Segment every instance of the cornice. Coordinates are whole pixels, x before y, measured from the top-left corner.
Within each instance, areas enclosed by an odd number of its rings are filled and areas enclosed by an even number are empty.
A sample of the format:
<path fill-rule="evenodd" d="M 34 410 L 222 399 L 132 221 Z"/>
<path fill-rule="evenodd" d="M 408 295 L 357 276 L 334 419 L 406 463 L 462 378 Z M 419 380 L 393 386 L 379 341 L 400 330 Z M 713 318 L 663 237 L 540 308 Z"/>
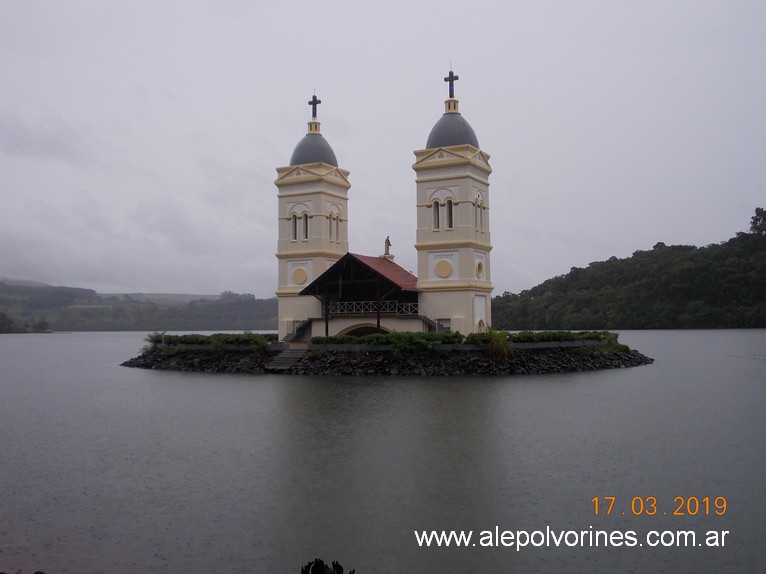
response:
<path fill-rule="evenodd" d="M 469 240 L 463 240 L 461 241 L 426 242 L 416 243 L 415 246 L 416 250 L 440 251 L 447 249 L 451 249 L 470 248 L 488 252 L 492 250 L 492 245 Z"/>
<path fill-rule="evenodd" d="M 282 186 L 288 184 L 302 184 L 321 181 L 347 189 L 351 187 L 348 177 L 350 172 L 344 169 L 320 162 L 312 164 L 305 164 L 297 166 L 289 166 L 277 168 L 277 172 L 278 176 L 274 183 L 278 186 Z"/>
<path fill-rule="evenodd" d="M 491 285 L 463 281 L 459 283 L 455 282 L 448 285 L 440 284 L 438 282 L 431 280 L 424 280 L 422 283 L 418 281 L 418 289 L 422 292 L 465 292 L 466 290 L 482 292 L 483 293 L 491 293 L 495 288 Z"/>
<path fill-rule="evenodd" d="M 466 144 L 464 145 L 443 147 L 443 148 L 428 149 L 415 151 L 416 161 L 411 167 L 417 172 L 435 169 L 439 169 L 460 166 L 470 166 L 482 172 L 487 175 L 492 172 L 489 162 L 490 155 L 470 145 Z"/>
<path fill-rule="evenodd" d="M 303 287 L 295 288 L 291 288 L 283 287 L 285 288 L 280 288 L 275 291 L 275 295 L 278 297 L 300 297 L 300 293 L 303 289 Z M 301 296 L 303 297 L 311 298 L 311 295 Z"/>
<path fill-rule="evenodd" d="M 345 189 L 328 189 L 327 187 L 319 186 L 314 186 L 310 187 L 306 186 L 291 186 L 287 187 L 279 187 L 278 197 L 283 198 L 322 194 L 342 200 L 348 200 L 349 198 Z"/>
<path fill-rule="evenodd" d="M 438 181 L 449 179 L 456 179 L 462 177 L 468 177 L 473 180 L 483 184 L 488 187 L 490 185 L 485 173 L 478 170 L 473 169 L 473 166 L 469 166 L 468 169 L 445 168 L 441 169 L 432 169 L 427 172 L 421 171 L 416 178 L 416 183 Z"/>
<path fill-rule="evenodd" d="M 275 254 L 276 258 L 281 260 L 300 259 L 309 259 L 319 257 L 334 259 L 338 259 L 343 256 L 346 252 L 323 250 L 303 250 L 301 251 L 288 251 Z"/>

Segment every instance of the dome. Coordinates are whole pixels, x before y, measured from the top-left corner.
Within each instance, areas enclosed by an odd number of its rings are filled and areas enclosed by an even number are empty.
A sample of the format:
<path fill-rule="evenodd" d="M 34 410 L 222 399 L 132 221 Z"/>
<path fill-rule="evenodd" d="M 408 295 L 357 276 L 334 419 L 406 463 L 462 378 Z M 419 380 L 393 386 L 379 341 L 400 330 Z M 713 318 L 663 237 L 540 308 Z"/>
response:
<path fill-rule="evenodd" d="M 468 122 L 464 119 L 460 113 L 451 112 L 447 112 L 436 122 L 429 135 L 426 146 L 427 149 L 456 145 L 469 144 L 479 149 L 479 144 L 475 132 Z"/>
<path fill-rule="evenodd" d="M 289 165 L 293 166 L 296 165 L 320 162 L 326 163 L 333 166 L 338 167 L 337 159 L 330 145 L 320 133 L 308 133 L 303 138 L 296 146 L 292 154 Z"/>

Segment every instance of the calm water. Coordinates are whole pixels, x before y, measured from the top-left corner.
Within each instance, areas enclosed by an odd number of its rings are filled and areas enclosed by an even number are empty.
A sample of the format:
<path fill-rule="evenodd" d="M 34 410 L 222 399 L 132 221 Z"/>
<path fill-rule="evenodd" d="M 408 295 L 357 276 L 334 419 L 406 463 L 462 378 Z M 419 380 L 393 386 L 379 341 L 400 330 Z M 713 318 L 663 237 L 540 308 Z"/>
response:
<path fill-rule="evenodd" d="M 326 378 L 187 374 L 126 369 L 117 364 L 139 352 L 145 333 L 0 335 L 0 570 L 55 573 L 190 572 L 299 572 L 301 564 L 317 556 L 338 561 L 359 574 L 405 572 L 766 572 L 766 330 L 624 332 L 620 340 L 657 359 L 654 365 L 599 373 L 505 378 Z M 730 531 L 724 547 L 525 547 L 420 548 L 413 530 L 474 530 L 477 544 L 480 530 L 634 530 L 641 543 L 649 530 L 694 530 L 701 538 L 707 530 Z M 674 497 L 727 497 L 725 516 L 672 516 Z M 629 504 L 634 496 L 657 498 L 658 513 L 632 517 Z M 594 516 L 592 497 L 617 496 L 613 515 Z"/>

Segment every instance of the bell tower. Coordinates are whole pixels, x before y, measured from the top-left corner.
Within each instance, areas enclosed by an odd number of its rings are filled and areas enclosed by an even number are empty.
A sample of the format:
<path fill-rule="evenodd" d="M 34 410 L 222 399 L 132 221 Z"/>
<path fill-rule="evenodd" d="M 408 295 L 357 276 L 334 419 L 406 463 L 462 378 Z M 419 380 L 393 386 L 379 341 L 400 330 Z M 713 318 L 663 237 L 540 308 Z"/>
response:
<path fill-rule="evenodd" d="M 454 94 L 454 83 L 460 78 L 451 71 L 445 79 L 449 87 L 449 96 L 445 103 L 445 112 L 430 131 L 425 150 L 415 151 L 417 228 L 416 241 L 420 303 L 446 328 L 463 333 L 483 331 L 491 326 L 491 293 L 493 289 L 490 271 L 489 178 L 491 171 L 488 154 L 481 150 L 474 131 L 460 113 Z"/>
<path fill-rule="evenodd" d="M 333 150 L 320 132 L 320 123 L 317 119 L 317 106 L 322 102 L 314 95 L 308 103 L 313 111 L 307 133 L 295 147 L 288 166 L 277 168 L 278 177 L 275 181 L 278 191 L 278 242 L 276 256 L 278 260 L 278 327 L 280 340 L 292 333 L 306 319 L 321 316 L 319 301 L 314 296 L 299 296 L 300 291 L 345 254 L 348 250 L 348 209 L 349 171 L 340 168 Z"/>

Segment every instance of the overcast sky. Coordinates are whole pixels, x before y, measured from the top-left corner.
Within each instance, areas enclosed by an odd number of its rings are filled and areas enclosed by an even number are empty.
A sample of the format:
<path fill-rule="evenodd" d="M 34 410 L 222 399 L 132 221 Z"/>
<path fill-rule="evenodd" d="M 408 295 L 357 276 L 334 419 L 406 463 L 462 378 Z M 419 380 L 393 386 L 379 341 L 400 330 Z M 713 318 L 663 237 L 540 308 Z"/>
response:
<path fill-rule="evenodd" d="M 489 180 L 494 294 L 524 290 L 573 267 L 649 249 L 657 242 L 702 246 L 723 241 L 747 228 L 755 207 L 766 206 L 766 1 L 603 0 L 401 1 L 170 1 L 0 0 L 0 276 L 93 288 L 101 292 L 175 292 L 215 294 L 227 290 L 271 297 L 276 287 L 276 169 L 287 164 L 310 119 L 309 97 L 317 93 L 322 132 L 350 177 L 350 250 L 378 256 L 389 234 L 398 264 L 416 270 L 414 150 L 424 148 L 428 133 L 443 112 L 450 64 L 460 78 L 455 89 L 463 116 L 470 122 L 494 170 Z"/>

